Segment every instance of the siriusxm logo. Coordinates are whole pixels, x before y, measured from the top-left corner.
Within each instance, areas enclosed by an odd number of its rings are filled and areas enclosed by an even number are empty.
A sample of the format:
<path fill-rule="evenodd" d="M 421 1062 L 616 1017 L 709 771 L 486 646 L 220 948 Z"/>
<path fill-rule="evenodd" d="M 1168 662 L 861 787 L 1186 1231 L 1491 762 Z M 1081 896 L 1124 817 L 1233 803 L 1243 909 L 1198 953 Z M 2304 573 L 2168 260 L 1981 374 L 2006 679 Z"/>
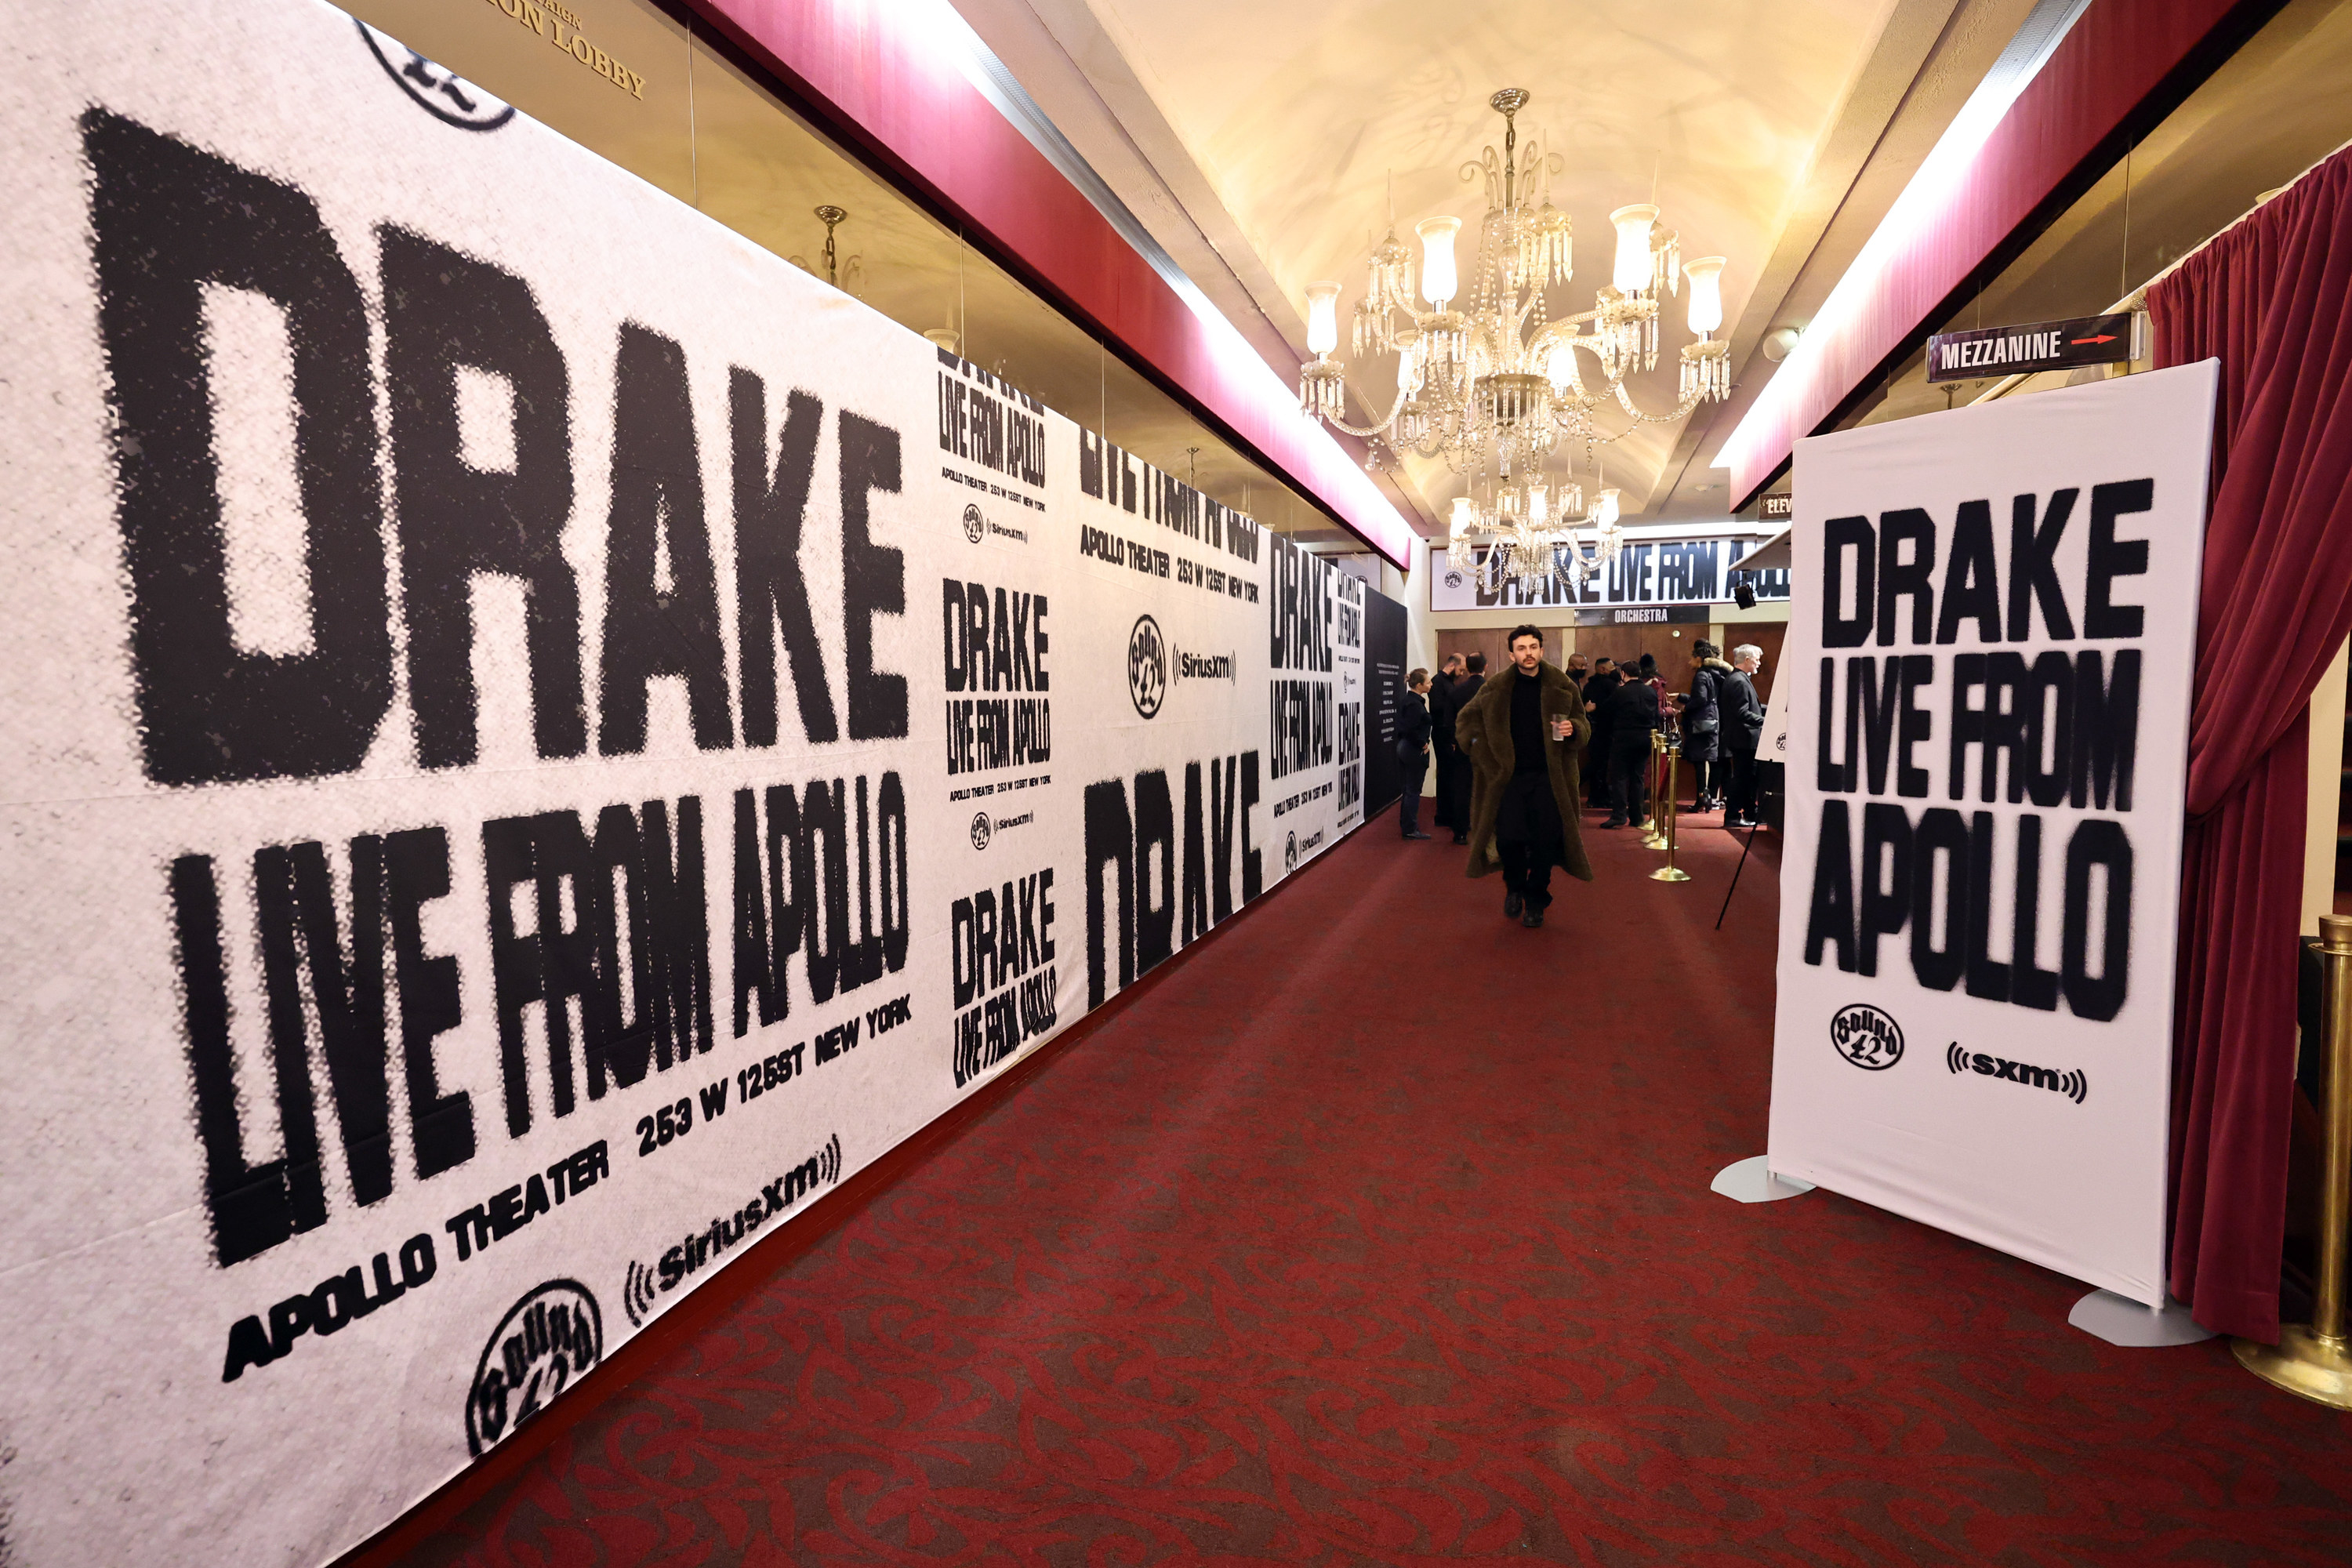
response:
<path fill-rule="evenodd" d="M 1232 681 L 1236 678 L 1234 658 L 1229 654 L 1206 655 L 1180 651 L 1178 655 L 1178 670 L 1181 679 Z"/>

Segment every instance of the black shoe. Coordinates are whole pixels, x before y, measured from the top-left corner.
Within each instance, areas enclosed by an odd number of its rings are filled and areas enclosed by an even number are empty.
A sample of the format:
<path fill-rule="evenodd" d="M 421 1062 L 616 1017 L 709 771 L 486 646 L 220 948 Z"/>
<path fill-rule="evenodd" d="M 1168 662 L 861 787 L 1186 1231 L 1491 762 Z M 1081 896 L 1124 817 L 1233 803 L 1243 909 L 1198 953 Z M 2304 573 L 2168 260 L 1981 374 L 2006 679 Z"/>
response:
<path fill-rule="evenodd" d="M 1410 841 L 1429 841 L 1433 837 L 1429 834 L 1418 831 L 1403 834 L 1403 839 Z"/>
<path fill-rule="evenodd" d="M 1453 835 L 1453 844 L 1459 846 L 1467 845 L 1467 833 L 1457 832 Z"/>
<path fill-rule="evenodd" d="M 1504 907 L 1505 918 L 1517 918 L 1520 916 L 1524 907 L 1522 896 L 1517 892 L 1507 892 Z"/>
<path fill-rule="evenodd" d="M 1544 914 L 1541 909 L 1530 909 L 1523 916 L 1521 921 L 1524 928 L 1534 929 L 1541 927 L 1544 921 Z"/>
<path fill-rule="evenodd" d="M 1598 826 L 1603 830 L 1616 830 L 1624 828 L 1628 824 L 1622 818 L 1612 817 Z"/>

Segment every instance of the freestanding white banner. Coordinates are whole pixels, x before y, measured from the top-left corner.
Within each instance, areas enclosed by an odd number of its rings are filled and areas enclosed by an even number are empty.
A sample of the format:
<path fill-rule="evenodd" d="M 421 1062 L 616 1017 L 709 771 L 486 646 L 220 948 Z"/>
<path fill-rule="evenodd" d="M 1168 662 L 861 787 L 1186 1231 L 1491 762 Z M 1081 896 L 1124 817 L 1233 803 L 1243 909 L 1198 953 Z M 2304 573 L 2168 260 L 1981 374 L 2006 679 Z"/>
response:
<path fill-rule="evenodd" d="M 1791 629 L 1780 681 L 1790 688 L 1787 801 L 1769 1168 L 1965 1236 L 2153 1306 L 2162 1302 L 2170 1031 L 2186 742 L 2216 367 L 2209 363 L 1800 441 Z"/>
<path fill-rule="evenodd" d="M 1 1240 L 0 1561 L 50 1564 L 317 1563 L 352 1544 L 525 1424 L 654 1317 L 1005 1065 L 1172 955 L 1361 819 L 1364 586 L 328 7 L 301 0 L 50 2 L 12 15 L 26 80 L 0 104 L 10 220 L 0 231 L 0 458 L 12 600 L 0 624 L 0 1119 Z"/>

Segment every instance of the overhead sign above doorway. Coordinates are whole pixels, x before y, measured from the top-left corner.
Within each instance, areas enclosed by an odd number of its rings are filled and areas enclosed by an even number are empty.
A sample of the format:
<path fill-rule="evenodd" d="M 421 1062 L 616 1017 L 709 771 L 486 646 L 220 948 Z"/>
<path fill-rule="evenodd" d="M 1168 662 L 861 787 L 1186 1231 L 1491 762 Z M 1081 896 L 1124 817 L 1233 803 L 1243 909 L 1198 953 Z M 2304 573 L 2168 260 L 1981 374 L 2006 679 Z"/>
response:
<path fill-rule="evenodd" d="M 1927 342 L 1928 383 L 1937 384 L 2130 362 L 2139 356 L 2140 313 L 2126 311 L 2099 316 L 1935 334 Z"/>
<path fill-rule="evenodd" d="M 1696 528 L 1687 533 L 1628 535 L 1616 559 L 1576 588 L 1553 574 L 1530 590 L 1511 579 L 1491 586 L 1482 581 L 1486 549 L 1477 549 L 1473 570 L 1448 567 L 1442 552 L 1433 553 L 1429 607 L 1435 612 L 1504 608 L 1602 610 L 1651 609 L 1677 605 L 1700 605 L 1730 602 L 1738 577 L 1747 576 L 1761 599 L 1787 597 L 1786 573 L 1735 574 L 1730 568 L 1766 539 L 1769 531 L 1744 525 L 1728 528 Z M 1587 622 L 1580 612 L 1579 624 L 1622 624 L 1617 616 Z"/>

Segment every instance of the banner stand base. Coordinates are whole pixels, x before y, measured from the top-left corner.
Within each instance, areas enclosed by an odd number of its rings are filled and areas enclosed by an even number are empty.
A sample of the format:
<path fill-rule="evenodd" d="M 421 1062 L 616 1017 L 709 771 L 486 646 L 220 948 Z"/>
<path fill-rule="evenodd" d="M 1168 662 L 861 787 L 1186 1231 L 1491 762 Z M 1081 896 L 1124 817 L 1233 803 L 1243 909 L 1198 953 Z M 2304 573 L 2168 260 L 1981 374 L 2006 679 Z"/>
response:
<path fill-rule="evenodd" d="M 1769 1168 L 1767 1156 L 1759 1155 L 1738 1161 L 1720 1171 L 1710 1184 L 1710 1191 L 1743 1203 L 1763 1203 L 1798 1196 L 1813 1190 L 1813 1184 L 1792 1177 L 1776 1175 Z"/>
<path fill-rule="evenodd" d="M 2151 1348 L 2194 1343 L 2216 1337 L 2216 1332 L 2195 1322 L 2187 1306 L 2168 1299 L 2158 1310 L 2105 1289 L 2097 1289 L 2079 1300 L 2069 1313 L 2070 1325 L 2110 1343 L 2126 1348 Z"/>

